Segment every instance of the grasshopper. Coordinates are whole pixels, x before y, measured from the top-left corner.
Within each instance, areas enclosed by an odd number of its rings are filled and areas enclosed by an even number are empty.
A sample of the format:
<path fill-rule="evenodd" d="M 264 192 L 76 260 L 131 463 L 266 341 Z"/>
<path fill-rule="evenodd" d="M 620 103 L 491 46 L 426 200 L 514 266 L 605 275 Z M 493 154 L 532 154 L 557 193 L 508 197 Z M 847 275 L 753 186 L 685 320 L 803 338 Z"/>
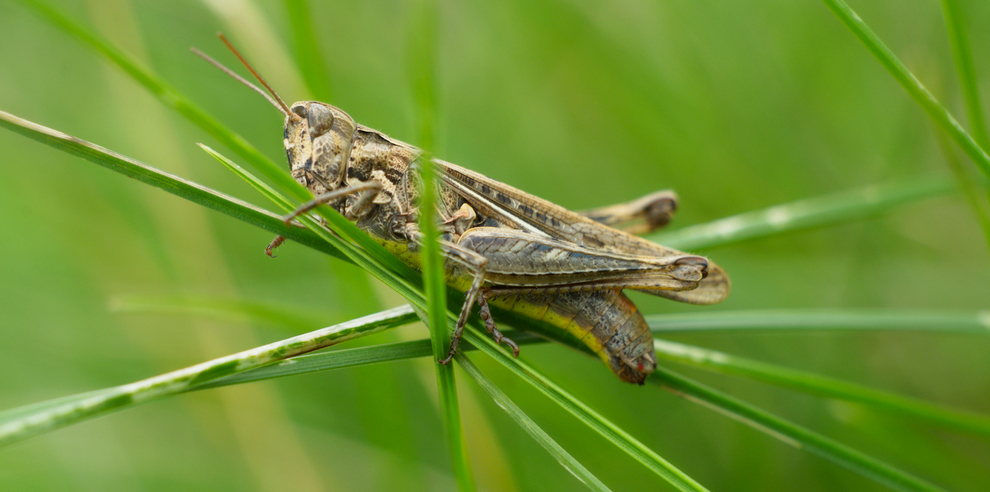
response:
<path fill-rule="evenodd" d="M 622 291 L 629 289 L 692 304 L 717 304 L 729 294 L 729 280 L 724 270 L 706 258 L 673 250 L 629 234 L 665 226 L 677 208 L 676 195 L 664 190 L 628 203 L 582 212 L 574 212 L 457 165 L 434 158 L 437 190 L 435 208 L 431 213 L 438 226 L 447 284 L 466 293 L 448 353 L 439 363 L 448 364 L 457 349 L 467 319 L 476 302 L 485 327 L 497 343 L 505 343 L 518 357 L 518 346 L 499 332 L 490 313 L 489 303 L 553 325 L 571 333 L 595 352 L 622 381 L 641 384 L 657 365 L 652 334 L 642 315 Z M 284 145 L 292 177 L 316 197 L 285 218 L 286 222 L 318 206 L 329 205 L 410 266 L 419 270 L 423 236 L 419 229 L 420 164 L 421 150 L 360 124 L 341 109 L 319 101 L 301 101 L 288 106 L 224 37 L 220 37 L 272 96 L 196 50 L 206 60 L 263 95 L 284 115 Z M 265 250 L 268 254 L 285 239 L 279 237 Z M 634 221 L 642 222 L 622 230 L 613 227 Z"/>

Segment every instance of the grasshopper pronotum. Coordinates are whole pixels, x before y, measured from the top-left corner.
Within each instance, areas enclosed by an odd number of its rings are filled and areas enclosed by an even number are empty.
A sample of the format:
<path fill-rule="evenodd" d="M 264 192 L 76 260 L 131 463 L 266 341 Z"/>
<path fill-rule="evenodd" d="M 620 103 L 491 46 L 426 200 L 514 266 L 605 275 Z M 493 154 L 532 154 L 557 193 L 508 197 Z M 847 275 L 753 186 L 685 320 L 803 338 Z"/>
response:
<path fill-rule="evenodd" d="M 625 204 L 576 213 L 462 167 L 436 159 L 437 193 L 434 215 L 440 231 L 440 248 L 446 260 L 447 284 L 466 294 L 444 365 L 450 361 L 457 348 L 467 318 L 476 302 L 486 327 L 496 341 L 507 344 L 518 356 L 518 346 L 495 329 L 488 303 L 564 328 L 596 352 L 621 380 L 641 384 L 657 365 L 652 335 L 642 315 L 621 290 L 631 289 L 691 304 L 712 304 L 722 301 L 729 293 L 729 279 L 721 268 L 705 258 L 672 250 L 611 227 L 642 218 L 643 223 L 625 230 L 643 232 L 666 225 L 676 208 L 676 195 L 664 190 Z M 287 106 L 222 35 L 223 41 L 268 90 L 271 96 L 198 51 L 199 55 L 267 98 L 284 116 L 284 143 L 292 177 L 312 192 L 316 198 L 286 217 L 286 221 L 319 205 L 330 205 L 411 267 L 420 268 L 419 247 L 423 238 L 418 225 L 419 149 L 358 124 L 343 110 L 322 102 L 304 101 Z M 283 240 L 280 236 L 269 246 L 268 253 Z"/>

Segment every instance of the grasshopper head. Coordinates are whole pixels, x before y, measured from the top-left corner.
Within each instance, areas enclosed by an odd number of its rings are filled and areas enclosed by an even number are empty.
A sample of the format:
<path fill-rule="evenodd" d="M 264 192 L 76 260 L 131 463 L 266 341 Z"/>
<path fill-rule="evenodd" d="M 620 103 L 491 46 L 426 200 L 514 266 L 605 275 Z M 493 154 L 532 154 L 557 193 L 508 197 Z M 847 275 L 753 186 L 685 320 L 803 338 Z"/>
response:
<path fill-rule="evenodd" d="M 195 48 L 192 51 L 235 79 L 262 95 L 286 117 L 284 128 L 284 143 L 292 177 L 301 184 L 317 195 L 338 189 L 343 181 L 352 146 L 356 125 L 355 121 L 343 111 L 331 105 L 314 101 L 298 101 L 289 108 L 272 88 L 223 35 L 219 34 L 221 40 L 268 91 L 267 93 Z"/>
<path fill-rule="evenodd" d="M 344 181 L 356 126 L 355 121 L 341 109 L 324 103 L 313 101 L 294 102 L 285 118 L 284 145 L 290 167 L 291 177 L 317 195 L 338 189 Z"/>

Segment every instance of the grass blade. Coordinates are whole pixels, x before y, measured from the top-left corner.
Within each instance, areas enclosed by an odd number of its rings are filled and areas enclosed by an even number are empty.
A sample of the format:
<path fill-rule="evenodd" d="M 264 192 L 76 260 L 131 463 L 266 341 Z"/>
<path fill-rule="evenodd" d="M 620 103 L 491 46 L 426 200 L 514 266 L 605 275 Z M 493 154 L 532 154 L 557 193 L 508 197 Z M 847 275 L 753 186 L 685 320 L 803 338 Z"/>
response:
<path fill-rule="evenodd" d="M 450 344 L 446 323 L 447 303 L 447 288 L 444 273 L 445 265 L 440 252 L 439 235 L 435 221 L 437 191 L 434 166 L 430 152 L 435 149 L 434 121 L 437 97 L 435 84 L 438 10 L 436 3 L 430 0 L 413 1 L 409 24 L 408 53 L 409 65 L 407 69 L 416 105 L 416 119 L 418 130 L 418 146 L 424 151 L 417 160 L 423 187 L 419 226 L 422 233 L 421 268 L 427 301 L 427 311 L 418 313 L 430 329 L 434 359 L 446 359 Z M 454 371 L 450 365 L 436 364 L 435 367 L 442 418 L 455 476 L 461 491 L 472 491 L 476 489 L 463 432 Z"/>
<path fill-rule="evenodd" d="M 979 188 L 979 182 L 973 178 L 957 157 L 956 150 L 944 134 L 939 133 L 937 140 L 945 160 L 952 172 L 959 186 L 981 226 L 988 246 L 990 246 L 990 212 L 987 201 L 988 190 Z"/>
<path fill-rule="evenodd" d="M 846 3 L 841 0 L 822 0 L 833 12 L 888 71 L 894 78 L 923 109 L 942 131 L 946 133 L 972 160 L 985 176 L 990 177 L 990 157 L 926 88 L 921 83 Z"/>
<path fill-rule="evenodd" d="M 316 27 L 311 14 L 308 0 L 285 0 L 284 4 L 290 20 L 291 28 L 288 32 L 292 35 L 294 53 L 299 69 L 310 92 L 316 101 L 332 101 L 332 86 L 330 77 L 320 49 L 321 44 L 316 35 Z"/>
<path fill-rule="evenodd" d="M 658 357 L 715 372 L 740 376 L 820 396 L 859 403 L 892 412 L 911 416 L 976 434 L 990 435 L 990 418 L 975 413 L 942 407 L 924 401 L 870 388 L 829 377 L 783 367 L 698 347 L 662 340 L 654 340 Z"/>
<path fill-rule="evenodd" d="M 990 149 L 990 136 L 987 132 L 970 45 L 963 26 L 963 17 L 958 0 L 941 0 L 942 7 L 946 28 L 961 89 L 963 101 L 973 137 L 983 149 Z M 967 174 L 943 135 L 939 142 L 947 161 L 968 198 L 981 224 L 989 246 L 990 246 L 990 213 L 986 205 L 987 193 L 980 194 L 976 191 L 976 186 Z"/>
<path fill-rule="evenodd" d="M 513 358 L 498 348 L 496 343 L 476 329 L 465 331 L 464 338 L 513 372 L 589 427 L 610 441 L 634 459 L 678 489 L 685 491 L 695 491 L 708 490 L 695 481 L 620 428 L 548 379 L 542 374 L 521 360 Z"/>
<path fill-rule="evenodd" d="M 463 370 L 521 427 L 542 446 L 566 469 L 591 490 L 602 491 L 610 490 L 578 461 L 568 453 L 504 394 L 501 390 L 478 369 L 463 352 L 457 352 L 455 359 Z"/>
<path fill-rule="evenodd" d="M 917 311 L 857 309 L 851 310 L 828 309 L 824 310 L 753 310 L 645 316 L 655 334 L 662 335 L 672 333 L 697 332 L 747 331 L 760 332 L 783 330 L 858 331 L 881 330 L 913 331 L 937 333 L 949 333 L 985 336 L 990 334 L 990 311 L 963 312 L 951 311 Z"/>
<path fill-rule="evenodd" d="M 251 371 L 225 377 L 190 389 L 194 391 L 285 377 L 302 375 L 337 369 L 358 367 L 380 363 L 406 360 L 432 356 L 429 338 L 406 342 L 389 343 L 348 349 L 340 349 L 325 353 L 305 355 L 267 365 Z"/>
<path fill-rule="evenodd" d="M 971 133 L 976 142 L 985 149 L 990 148 L 990 136 L 987 132 L 970 45 L 963 24 L 963 15 L 958 0 L 942 0 L 942 9 L 945 20 L 947 33 L 953 55 L 967 116 L 970 123 Z"/>
<path fill-rule="evenodd" d="M 420 310 L 429 303 L 417 286 L 419 278 L 408 266 L 403 264 L 337 212 L 326 207 L 320 207 L 316 210 L 337 234 L 361 245 L 360 249 L 328 232 L 309 217 L 300 216 L 299 220 L 311 230 L 336 246 L 343 254 L 387 285 L 396 290 Z M 439 367 L 438 372 L 438 384 L 440 388 L 442 414 L 445 422 L 456 475 L 462 490 L 473 490 L 473 481 L 468 464 L 460 421 L 453 376 L 449 367 Z M 221 155 L 205 146 L 201 147 L 287 212 L 295 208 L 290 202 L 252 175 Z M 433 295 L 432 300 L 440 298 L 444 303 L 446 289 L 442 288 L 439 295 Z M 447 314 L 445 304 L 439 304 L 444 309 L 437 314 L 440 320 Z M 444 332 L 441 341 L 446 338 L 446 324 L 439 329 Z M 446 346 L 445 342 L 440 352 L 445 354 Z M 443 281 L 442 273 L 438 280 Z M 440 264 L 433 268 L 439 269 Z M 428 324 L 432 324 L 427 317 Z"/>
<path fill-rule="evenodd" d="M 158 97 L 165 105 L 175 110 L 208 133 L 216 138 L 254 166 L 260 173 L 286 191 L 294 198 L 301 201 L 308 200 L 312 195 L 286 173 L 282 167 L 277 166 L 239 136 L 222 125 L 151 72 L 145 69 L 106 40 L 79 23 L 46 4 L 32 0 L 21 0 L 33 8 L 58 27 L 79 39 L 118 66 Z M 387 266 L 395 276 L 403 278 L 408 282 L 418 283 L 418 275 L 345 219 L 327 206 L 314 211 L 330 224 L 334 231 L 360 246 L 366 253 L 357 255 L 375 258 L 378 263 Z M 340 240 L 328 239 L 331 244 L 341 245 Z M 371 264 L 358 262 L 362 267 L 371 268 Z M 348 257 L 354 260 L 354 252 Z M 381 276 L 389 276 L 380 271 Z"/>
<path fill-rule="evenodd" d="M 413 341 L 390 343 L 347 349 L 339 349 L 331 352 L 300 356 L 284 361 L 265 366 L 252 371 L 227 377 L 192 389 L 197 390 L 290 376 L 300 375 L 329 370 L 356 367 L 372 364 L 432 356 L 431 339 L 422 339 Z M 547 341 L 530 333 L 518 332 L 510 332 L 520 346 L 544 343 Z M 460 349 L 467 351 L 478 350 L 472 345 L 466 342 Z"/>
<path fill-rule="evenodd" d="M 901 182 L 870 186 L 778 205 L 761 210 L 751 211 L 717 220 L 647 237 L 649 240 L 684 250 L 691 250 L 726 245 L 783 233 L 837 224 L 873 216 L 899 206 L 949 193 L 956 188 L 950 179 L 924 177 Z"/>
<path fill-rule="evenodd" d="M 662 367 L 658 367 L 647 381 L 761 431 L 785 443 L 818 456 L 889 487 L 899 490 L 920 491 L 934 491 L 943 490 L 936 486 L 863 453 L 798 425 L 777 417 L 732 397 L 700 384 Z"/>
<path fill-rule="evenodd" d="M 621 442 L 620 447 L 634 451 L 637 458 L 669 480 L 681 484 L 683 490 L 703 490 L 687 477 L 620 430 L 609 424 L 613 428 L 603 432 L 615 442 Z M 16 429 L 17 439 L 66 425 L 101 413 L 126 407 L 131 401 L 110 402 L 119 394 L 103 392 L 100 403 L 111 405 L 105 408 L 98 407 L 88 404 L 83 409 L 78 402 L 68 409 L 62 408 L 58 419 L 47 418 L 47 422 L 57 422 L 44 429 L 33 428 L 28 434 L 22 429 Z M 65 135 L 58 139 L 42 138 L 49 135 L 49 132 L 39 132 L 36 136 L 44 143 L 96 160 L 96 162 L 113 168 L 113 166 L 104 163 L 105 155 L 114 155 L 111 152 Z M 207 151 L 241 176 L 271 199 L 287 210 L 292 210 L 292 204 L 261 182 L 239 167 L 204 146 Z M 390 274 L 386 273 L 378 277 L 390 285 L 420 308 L 425 307 L 426 303 L 422 293 L 406 282 L 390 280 Z M 337 250 L 346 253 L 360 265 L 367 264 L 367 269 L 373 274 L 388 271 L 375 263 L 374 259 L 366 258 L 362 252 L 349 250 L 344 242 L 342 248 Z M 301 221 L 324 240 L 330 242 L 334 241 L 341 242 L 340 239 L 326 232 L 323 228 L 308 217 L 300 217 Z M 127 158 L 120 158 L 121 162 L 126 164 L 139 170 L 144 170 L 148 167 L 134 166 Z M 13 125 L 12 129 L 19 131 L 32 125 Z M 454 320 L 453 315 L 447 312 L 447 321 L 450 326 Z M 497 347 L 489 349 L 496 353 L 503 353 Z M 151 174 L 159 179 L 164 173 Z M 528 369 L 527 374 L 537 374 L 532 369 Z M 348 226 L 354 226 L 341 217 Z M 488 339 L 478 335 L 478 339 L 486 340 Z M 573 403 L 579 403 L 567 395 Z M 272 214 L 264 213 L 270 219 Z M 541 376 L 545 384 L 549 382 Z M 560 402 L 560 396 L 554 399 Z M 206 194 L 215 197 L 211 192 Z M 77 148 L 81 150 L 73 152 Z"/>
<path fill-rule="evenodd" d="M 0 446 L 2 446 L 88 419 L 186 391 L 195 386 L 260 367 L 270 363 L 406 324 L 414 320 L 415 316 L 407 305 L 319 330 L 129 384 L 33 405 L 28 409 L 14 409 L 0 413 Z"/>
<path fill-rule="evenodd" d="M 0 126 L 52 147 L 66 152 L 193 202 L 207 207 L 336 257 L 344 257 L 342 253 L 308 230 L 286 225 L 279 216 L 238 199 L 157 169 L 153 167 L 94 144 L 4 112 L 0 110 Z"/>

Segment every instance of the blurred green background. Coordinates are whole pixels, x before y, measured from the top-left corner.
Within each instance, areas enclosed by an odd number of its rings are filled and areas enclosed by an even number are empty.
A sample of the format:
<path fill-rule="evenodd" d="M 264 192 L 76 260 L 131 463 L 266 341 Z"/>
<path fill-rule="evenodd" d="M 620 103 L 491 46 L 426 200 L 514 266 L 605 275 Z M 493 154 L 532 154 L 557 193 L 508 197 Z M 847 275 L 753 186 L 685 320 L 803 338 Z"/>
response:
<path fill-rule="evenodd" d="M 757 0 L 747 2 L 510 0 L 497 2 L 438 2 L 437 155 L 573 209 L 617 203 L 663 187 L 677 189 L 682 207 L 673 228 L 808 197 L 916 176 L 950 175 L 929 119 L 821 2 Z M 137 380 L 290 336 L 285 327 L 236 316 L 114 312 L 114 304 L 133 295 L 267 303 L 314 315 L 313 329 L 397 305 L 401 299 L 348 264 L 289 242 L 273 261 L 262 254 L 270 234 L 2 130 L 1 134 L 0 227 L 5 237 L 0 272 L 0 410 Z M 431 360 L 415 360 L 183 395 L 0 448 L 0 490 L 448 490 L 455 487 L 443 438 Z M 343 108 L 361 123 L 411 142 L 416 136 L 408 47 L 411 6 L 397 1 L 312 2 L 310 12 L 323 58 L 301 58 L 292 41 L 294 27 L 282 1 L 61 1 L 58 6 L 117 44 L 281 163 L 281 116 L 257 96 L 189 53 L 194 45 L 235 66 L 213 34 L 222 29 L 288 101 L 320 98 Z M 988 248 L 973 212 L 958 194 L 899 208 L 883 217 L 704 251 L 732 275 L 734 293 L 720 306 L 699 308 L 632 293 L 644 313 L 783 308 L 987 309 L 990 298 Z M 194 145 L 217 144 L 95 54 L 15 1 L 0 2 L 0 109 L 87 140 L 265 207 L 266 201 Z M 877 484 L 666 392 L 622 384 L 597 361 L 552 344 L 525 348 L 523 356 L 577 396 L 712 490 L 881 490 Z M 677 340 L 845 379 L 955 407 L 990 413 L 990 339 L 947 335 L 780 333 L 678 336 Z M 990 481 L 990 442 L 856 406 L 802 395 L 757 383 L 673 367 L 725 391 L 954 490 L 983 490 Z M 460 374 L 463 417 L 476 478 L 482 490 L 576 490 L 581 485 Z M 959 119 L 963 116 L 938 1 L 858 0 L 851 5 Z M 665 483 L 483 356 L 474 358 L 488 376 L 580 461 L 614 490 L 669 489 Z M 985 99 L 990 91 L 990 3 L 961 1 Z M 425 337 L 428 331 L 420 324 L 358 341 L 351 346 Z M 325 67 L 329 82 L 309 91 L 297 66 Z"/>

